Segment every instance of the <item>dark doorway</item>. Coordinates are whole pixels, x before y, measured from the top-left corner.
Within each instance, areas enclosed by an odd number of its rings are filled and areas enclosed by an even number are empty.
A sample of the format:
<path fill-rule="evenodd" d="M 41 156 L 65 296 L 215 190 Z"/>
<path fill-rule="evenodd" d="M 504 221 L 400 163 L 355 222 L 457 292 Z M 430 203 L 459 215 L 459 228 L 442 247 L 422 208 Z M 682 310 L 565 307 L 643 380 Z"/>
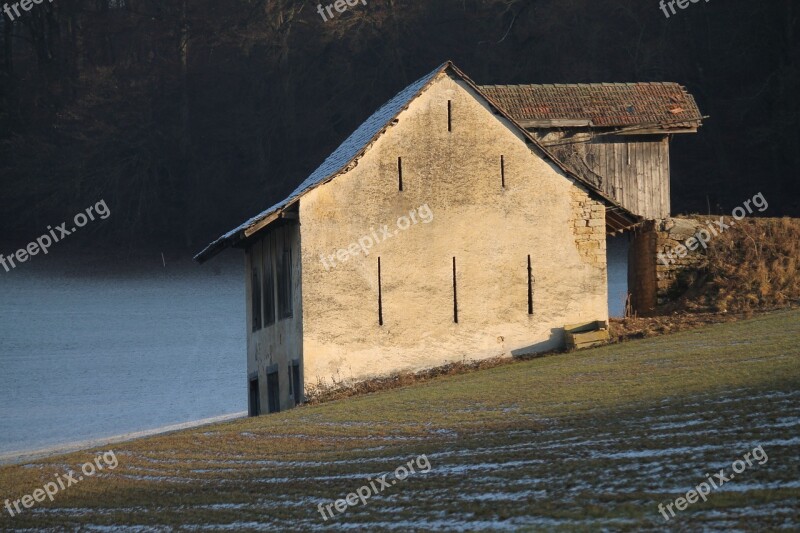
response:
<path fill-rule="evenodd" d="M 260 413 L 260 404 L 259 385 L 259 381 L 257 376 L 250 378 L 249 383 L 249 416 L 258 416 Z"/>
<path fill-rule="evenodd" d="M 268 404 L 269 413 L 275 413 L 280 411 L 279 379 L 279 375 L 277 371 L 267 374 Z"/>
<path fill-rule="evenodd" d="M 621 235 L 613 237 L 607 237 L 607 265 L 608 299 L 609 316 L 615 318 L 624 318 L 627 314 L 629 303 L 629 236 L 627 232 Z"/>
<path fill-rule="evenodd" d="M 292 364 L 291 368 L 292 370 L 291 374 L 292 379 L 292 383 L 295 405 L 300 405 L 303 401 L 303 388 L 301 384 L 300 373 L 300 366 L 299 361 L 295 360 Z"/>

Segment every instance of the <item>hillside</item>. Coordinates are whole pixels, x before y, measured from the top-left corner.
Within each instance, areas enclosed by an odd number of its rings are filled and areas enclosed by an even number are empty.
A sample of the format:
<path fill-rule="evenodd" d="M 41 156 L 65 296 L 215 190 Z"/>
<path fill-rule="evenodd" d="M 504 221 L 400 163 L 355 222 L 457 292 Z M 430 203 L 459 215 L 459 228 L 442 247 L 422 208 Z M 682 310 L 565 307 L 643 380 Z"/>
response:
<path fill-rule="evenodd" d="M 86 479 L 13 518 L 2 508 L 0 529 L 65 526 L 90 530 L 122 525 L 159 529 L 171 526 L 249 530 L 369 529 L 422 530 L 551 528 L 636 530 L 662 528 L 666 524 L 656 505 L 675 499 L 760 445 L 768 460 L 754 463 L 743 472 L 669 520 L 672 527 L 759 530 L 798 525 L 797 500 L 800 495 L 797 427 L 800 413 L 800 345 L 800 311 L 788 311 L 682 333 L 516 363 L 469 374 L 441 378 L 410 387 L 116 445 L 117 468 Z M 98 455 L 90 451 L 0 469 L 0 499 L 17 499 Z M 318 504 L 328 505 L 415 458 L 418 471 L 402 481 L 389 476 L 382 492 L 323 521 Z"/>

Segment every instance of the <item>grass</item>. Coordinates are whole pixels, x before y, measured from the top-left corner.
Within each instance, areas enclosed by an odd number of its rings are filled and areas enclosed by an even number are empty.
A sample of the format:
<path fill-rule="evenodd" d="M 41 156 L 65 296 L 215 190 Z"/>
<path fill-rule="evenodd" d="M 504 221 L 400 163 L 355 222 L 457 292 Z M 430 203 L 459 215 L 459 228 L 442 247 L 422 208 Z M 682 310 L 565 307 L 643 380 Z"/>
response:
<path fill-rule="evenodd" d="M 800 311 L 788 311 L 676 334 L 500 366 L 474 373 L 438 378 L 414 386 L 296 409 L 279 414 L 204 427 L 113 446 L 120 465 L 111 472 L 85 480 L 12 519 L 0 506 L 0 530 L 19 528 L 98 528 L 121 525 L 157 530 L 174 527 L 249 530 L 370 529 L 429 530 L 477 529 L 632 530 L 664 528 L 656 503 L 671 501 L 760 444 L 770 457 L 764 465 L 755 464 L 727 486 L 673 518 L 669 527 L 758 530 L 798 526 L 800 461 L 797 454 L 800 401 Z M 95 450 L 0 468 L 0 500 L 16 499 L 97 455 Z M 422 454 L 429 458 L 431 471 L 413 476 L 327 522 L 318 514 L 317 503 L 329 503 Z"/>

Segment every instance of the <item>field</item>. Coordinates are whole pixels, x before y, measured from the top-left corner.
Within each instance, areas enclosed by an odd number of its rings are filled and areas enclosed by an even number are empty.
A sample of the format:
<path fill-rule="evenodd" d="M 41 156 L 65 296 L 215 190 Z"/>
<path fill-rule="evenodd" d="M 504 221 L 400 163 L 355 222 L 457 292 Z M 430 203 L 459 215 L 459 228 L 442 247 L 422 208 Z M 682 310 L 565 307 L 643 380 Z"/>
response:
<path fill-rule="evenodd" d="M 0 508 L 0 529 L 61 528 L 106 531 L 112 525 L 141 531 L 167 530 L 181 525 L 183 530 L 572 530 L 750 530 L 797 529 L 800 525 L 800 311 L 791 311 L 659 337 L 633 341 L 581 352 L 550 356 L 463 375 L 445 377 L 413 386 L 302 408 L 279 414 L 217 425 L 114 445 L 118 467 L 85 479 L 12 518 L 4 507 Z M 17 499 L 96 456 L 96 450 L 0 468 L 0 502 Z M 767 460 L 755 461 L 706 497 L 665 521 L 657 504 L 670 503 L 723 469 L 731 477 L 733 463 L 760 445 Z M 318 510 L 388 472 L 388 486 L 368 500 L 325 520 Z M 390 473 L 424 453 L 431 468 L 400 481 Z"/>

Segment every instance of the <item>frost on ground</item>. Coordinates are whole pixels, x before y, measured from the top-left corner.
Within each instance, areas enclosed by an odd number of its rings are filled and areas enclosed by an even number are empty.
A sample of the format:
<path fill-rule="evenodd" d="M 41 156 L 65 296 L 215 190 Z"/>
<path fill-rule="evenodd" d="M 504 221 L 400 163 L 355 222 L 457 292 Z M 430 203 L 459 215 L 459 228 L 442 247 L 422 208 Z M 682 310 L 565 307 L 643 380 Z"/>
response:
<path fill-rule="evenodd" d="M 39 508 L 30 513 L 54 523 L 82 525 L 89 531 L 102 531 L 122 514 L 145 530 L 161 530 L 177 518 L 190 530 L 255 530 L 259 529 L 344 530 L 513 530 L 526 527 L 622 529 L 663 525 L 656 503 L 671 501 L 704 480 L 707 473 L 730 467 L 733 461 L 760 444 L 770 457 L 764 465 L 755 464 L 735 480 L 712 492 L 707 504 L 694 504 L 668 524 L 712 528 L 785 527 L 797 523 L 797 479 L 800 412 L 800 391 L 778 391 L 767 394 L 739 390 L 724 396 L 706 396 L 665 402 L 613 416 L 599 415 L 547 421 L 539 428 L 515 428 L 479 438 L 450 436 L 440 441 L 421 439 L 394 449 L 366 448 L 356 456 L 312 460 L 264 461 L 203 456 L 189 462 L 162 455 L 127 454 L 128 469 L 103 476 L 159 486 L 162 490 L 188 485 L 204 496 L 196 503 L 90 508 Z M 360 505 L 324 522 L 318 513 L 316 504 L 332 502 L 410 459 L 417 450 L 425 452 L 432 466 L 430 472 L 412 476 Z"/>
<path fill-rule="evenodd" d="M 793 311 L 679 334 L 512 364 L 399 389 L 252 419 L 244 419 L 114 445 L 120 466 L 57 494 L 55 502 L 43 502 L 13 518 L 0 512 L 0 530 L 74 529 L 92 531 L 167 531 L 179 526 L 188 530 L 446 530 L 640 530 L 759 531 L 798 528 L 800 383 L 800 312 Z M 35 466 L 0 466 L 0 501 L 30 493 L 57 473 L 76 469 L 93 455 L 90 451 L 35 461 Z M 670 503 L 759 445 L 769 460 L 751 466 L 665 524 L 657 505 Z M 431 467 L 428 472 L 414 474 L 325 521 L 317 506 L 332 504 L 385 473 L 391 481 L 396 468 L 425 453 Z"/>

